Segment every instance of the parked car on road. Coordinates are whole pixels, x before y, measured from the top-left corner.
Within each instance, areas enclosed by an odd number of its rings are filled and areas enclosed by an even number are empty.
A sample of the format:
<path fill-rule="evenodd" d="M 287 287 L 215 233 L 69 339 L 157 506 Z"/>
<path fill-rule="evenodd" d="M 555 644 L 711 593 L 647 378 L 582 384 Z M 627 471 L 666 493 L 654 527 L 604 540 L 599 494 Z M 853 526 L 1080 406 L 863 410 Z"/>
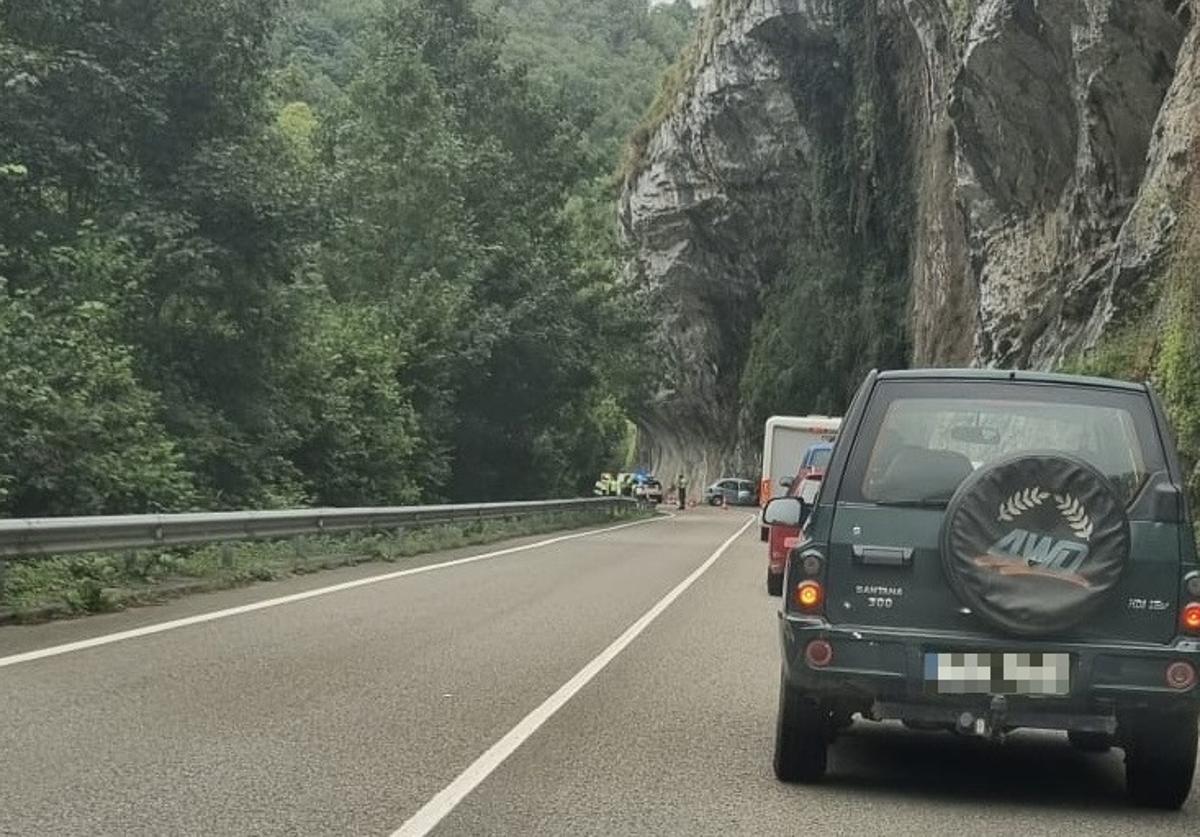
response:
<path fill-rule="evenodd" d="M 807 522 L 799 527 L 776 525 L 770 526 L 767 586 L 768 594 L 774 596 L 782 595 L 787 558 L 791 551 L 808 537 Z M 816 503 L 824 476 L 818 472 L 804 478 L 799 484 L 798 490 L 789 496 L 800 499 L 809 507 Z"/>
<path fill-rule="evenodd" d="M 753 481 L 739 478 L 723 478 L 706 487 L 703 500 L 710 505 L 745 506 L 752 506 L 757 505 L 756 486 Z"/>
<path fill-rule="evenodd" d="M 821 480 L 832 453 L 833 445 L 827 442 L 821 442 L 810 446 L 806 452 L 795 477 L 785 480 L 786 497 L 799 497 L 810 505 L 815 501 L 821 485 Z M 801 532 L 800 527 L 776 525 L 769 526 L 768 549 L 767 590 L 770 595 L 778 596 L 782 594 L 784 570 L 788 553 Z"/>
<path fill-rule="evenodd" d="M 1190 792 L 1197 755 L 1198 669 L 1200 662 L 1200 571 L 1181 469 L 1161 403 L 1150 386 L 1079 377 L 993 370 L 872 372 L 852 401 L 815 506 L 793 497 L 772 499 L 763 516 L 770 525 L 807 525 L 808 539 L 788 555 L 781 623 L 783 660 L 774 762 L 780 780 L 812 782 L 825 774 L 827 748 L 854 715 L 994 739 L 1021 727 L 1066 730 L 1071 743 L 1084 751 L 1123 747 L 1127 792 L 1137 804 L 1177 809 Z"/>

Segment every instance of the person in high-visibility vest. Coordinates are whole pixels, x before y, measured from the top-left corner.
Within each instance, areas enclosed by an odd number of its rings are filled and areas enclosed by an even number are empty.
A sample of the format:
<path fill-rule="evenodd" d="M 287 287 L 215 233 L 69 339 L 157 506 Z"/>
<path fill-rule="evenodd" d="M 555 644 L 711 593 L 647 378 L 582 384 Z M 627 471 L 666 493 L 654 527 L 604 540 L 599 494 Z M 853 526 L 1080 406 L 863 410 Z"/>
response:
<path fill-rule="evenodd" d="M 678 507 L 680 511 L 685 510 L 686 506 L 686 501 L 687 479 L 681 472 L 678 477 L 676 485 L 678 497 Z"/>
<path fill-rule="evenodd" d="M 602 497 L 607 496 L 611 496 L 613 492 L 612 488 L 613 482 L 613 476 L 606 472 L 601 474 L 600 479 L 595 483 L 594 494 Z"/>

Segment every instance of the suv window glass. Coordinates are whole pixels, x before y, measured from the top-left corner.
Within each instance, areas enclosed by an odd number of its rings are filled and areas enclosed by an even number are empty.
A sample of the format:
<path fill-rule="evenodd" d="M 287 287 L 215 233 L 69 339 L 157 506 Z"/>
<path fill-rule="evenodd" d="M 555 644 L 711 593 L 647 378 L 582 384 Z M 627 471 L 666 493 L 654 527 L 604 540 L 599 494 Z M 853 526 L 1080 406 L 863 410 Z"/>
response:
<path fill-rule="evenodd" d="M 1085 460 L 1109 477 L 1124 502 L 1131 501 L 1150 473 L 1164 467 L 1145 398 L 1136 394 L 1096 389 L 994 384 L 910 385 L 880 385 L 881 392 L 893 389 L 895 397 L 874 399 L 865 434 L 855 446 L 856 480 L 862 499 L 871 502 L 945 502 L 970 472 L 991 461 L 1024 451 L 1056 451 Z"/>
<path fill-rule="evenodd" d="M 809 467 L 823 468 L 827 467 L 832 455 L 832 448 L 828 449 L 821 449 L 813 453 L 810 459 Z"/>

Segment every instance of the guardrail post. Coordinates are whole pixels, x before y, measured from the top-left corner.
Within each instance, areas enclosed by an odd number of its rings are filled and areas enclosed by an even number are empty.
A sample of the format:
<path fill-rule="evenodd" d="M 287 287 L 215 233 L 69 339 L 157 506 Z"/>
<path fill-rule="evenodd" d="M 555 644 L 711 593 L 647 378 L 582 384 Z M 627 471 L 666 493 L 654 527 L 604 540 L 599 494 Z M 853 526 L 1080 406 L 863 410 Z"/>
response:
<path fill-rule="evenodd" d="M 233 548 L 231 544 L 227 542 L 223 542 L 220 547 L 220 562 L 223 569 L 231 569 L 234 565 L 234 559 Z"/>
<path fill-rule="evenodd" d="M 7 600 L 7 591 L 8 561 L 0 557 L 0 604 Z"/>

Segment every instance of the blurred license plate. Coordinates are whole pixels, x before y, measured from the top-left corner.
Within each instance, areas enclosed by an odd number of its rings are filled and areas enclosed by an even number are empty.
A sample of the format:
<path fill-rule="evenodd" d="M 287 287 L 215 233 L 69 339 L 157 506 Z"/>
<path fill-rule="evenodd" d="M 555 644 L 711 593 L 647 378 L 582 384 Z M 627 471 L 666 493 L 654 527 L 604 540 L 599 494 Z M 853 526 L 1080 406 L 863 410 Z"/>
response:
<path fill-rule="evenodd" d="M 925 658 L 925 679 L 927 686 L 940 694 L 993 694 L 1068 695 L 1070 690 L 1070 655 L 1062 653 L 926 653 Z"/>

